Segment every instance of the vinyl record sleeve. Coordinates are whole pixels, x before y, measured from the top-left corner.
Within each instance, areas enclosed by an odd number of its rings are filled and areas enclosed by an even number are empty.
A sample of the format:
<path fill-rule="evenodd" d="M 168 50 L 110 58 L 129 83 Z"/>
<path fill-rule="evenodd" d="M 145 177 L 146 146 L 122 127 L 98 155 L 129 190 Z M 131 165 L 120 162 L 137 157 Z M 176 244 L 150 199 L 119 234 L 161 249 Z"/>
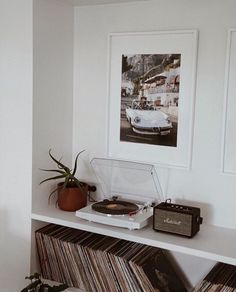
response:
<path fill-rule="evenodd" d="M 45 243 L 45 246 L 49 261 L 49 265 L 51 269 L 51 275 L 50 279 L 51 279 L 54 281 L 60 282 L 64 282 L 65 281 L 63 277 L 62 277 L 60 273 L 58 261 L 58 257 L 56 255 L 56 251 L 53 245 L 52 239 L 59 233 L 64 232 L 66 232 L 66 227 L 58 226 L 57 227 L 57 228 L 47 233 L 44 233 L 43 235 L 43 239 Z"/>
<path fill-rule="evenodd" d="M 61 249 L 61 238 L 70 232 L 66 227 L 65 229 L 59 230 L 58 231 L 56 234 L 50 234 L 49 238 L 50 238 L 51 243 L 52 247 L 52 250 L 54 250 L 55 256 L 55 267 L 58 271 L 58 275 L 61 277 L 57 280 L 55 278 L 55 281 L 64 283 L 64 282 L 72 284 L 69 273 L 67 276 L 67 273 L 69 272 L 66 271 L 65 264 L 66 259 L 65 259 Z M 58 280 L 61 279 L 60 281 Z"/>
<path fill-rule="evenodd" d="M 75 239 L 71 245 L 70 243 L 71 250 L 74 257 L 74 259 L 78 268 L 82 282 L 82 284 L 87 292 L 88 290 L 89 292 L 90 286 L 86 273 L 86 270 L 84 265 L 83 264 L 83 256 L 81 259 L 81 256 L 79 252 L 78 251 L 80 243 L 81 243 L 88 238 L 92 237 L 91 236 L 91 233 L 84 231 L 76 241 Z"/>
<path fill-rule="evenodd" d="M 103 278 L 104 283 L 106 287 L 110 287 L 111 290 L 114 291 L 118 290 L 119 292 L 119 285 L 117 281 L 117 279 L 113 270 L 111 267 L 111 264 L 109 259 L 107 256 L 107 250 L 111 247 L 115 245 L 119 240 L 120 239 L 113 238 L 109 238 L 109 240 L 105 241 L 101 247 L 96 251 L 97 256 L 97 260 L 101 263 L 101 268 L 103 271 L 104 275 L 108 275 L 107 276 Z M 109 290 L 108 288 L 107 291 Z"/>
<path fill-rule="evenodd" d="M 87 257 L 86 248 L 89 244 L 91 244 L 95 241 L 102 237 L 102 235 L 94 234 L 90 234 L 92 235 L 88 237 L 78 245 L 77 246 L 77 247 L 80 257 L 81 258 L 87 280 L 87 284 L 90 288 L 89 287 L 88 291 L 96 291 L 96 284 L 95 284 L 93 279 L 94 279 L 92 267 Z"/>
<path fill-rule="evenodd" d="M 178 277 L 175 272 L 168 259 L 165 255 L 161 249 L 156 248 L 152 247 L 147 247 L 146 252 L 143 256 L 132 260 L 133 264 L 136 265 L 143 277 L 144 277 L 148 280 L 150 287 L 152 286 L 154 290 L 156 289 L 162 291 L 169 291 L 182 292 L 187 291 L 182 282 Z"/>
<path fill-rule="evenodd" d="M 228 264 L 221 263 L 217 263 L 213 268 L 207 275 L 199 285 L 194 289 L 194 292 L 203 291 L 225 291 L 234 292 L 236 289 L 236 267 Z"/>
<path fill-rule="evenodd" d="M 57 226 L 53 224 L 49 224 L 35 231 L 35 236 L 37 247 L 38 254 L 39 258 L 41 272 L 43 277 L 49 279 L 51 278 L 51 269 L 49 265 L 47 253 L 43 240 L 43 233 L 46 233 L 53 229 L 57 228 Z"/>
<path fill-rule="evenodd" d="M 72 243 L 73 245 L 73 241 L 77 240 L 84 232 L 84 231 L 73 229 L 73 232 L 67 236 L 68 237 L 63 238 L 62 245 L 65 252 L 66 258 L 66 263 L 69 268 L 69 273 L 74 287 L 81 288 L 81 289 L 84 288 L 82 284 L 82 280 L 78 266 L 75 261 L 71 248 Z"/>

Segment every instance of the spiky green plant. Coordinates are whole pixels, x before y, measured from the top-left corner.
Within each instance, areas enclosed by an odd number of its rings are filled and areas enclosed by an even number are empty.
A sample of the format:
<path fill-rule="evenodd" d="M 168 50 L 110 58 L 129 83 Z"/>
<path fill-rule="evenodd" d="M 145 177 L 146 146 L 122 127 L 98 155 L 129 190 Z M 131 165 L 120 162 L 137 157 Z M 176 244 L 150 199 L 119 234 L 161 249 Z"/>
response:
<path fill-rule="evenodd" d="M 57 169 L 41 169 L 42 171 L 49 172 L 53 172 L 57 173 L 57 175 L 52 177 L 47 178 L 40 182 L 40 184 L 41 184 L 48 181 L 60 179 L 63 179 L 64 181 L 61 185 L 56 187 L 50 194 L 49 197 L 49 202 L 51 197 L 55 192 L 61 188 L 74 187 L 82 188 L 84 184 L 78 180 L 75 176 L 77 169 L 78 158 L 85 150 L 82 151 L 77 154 L 75 160 L 73 169 L 71 169 L 62 163 L 61 160 L 56 159 L 51 153 L 51 148 L 49 151 L 49 155 L 52 160 L 56 163 Z"/>

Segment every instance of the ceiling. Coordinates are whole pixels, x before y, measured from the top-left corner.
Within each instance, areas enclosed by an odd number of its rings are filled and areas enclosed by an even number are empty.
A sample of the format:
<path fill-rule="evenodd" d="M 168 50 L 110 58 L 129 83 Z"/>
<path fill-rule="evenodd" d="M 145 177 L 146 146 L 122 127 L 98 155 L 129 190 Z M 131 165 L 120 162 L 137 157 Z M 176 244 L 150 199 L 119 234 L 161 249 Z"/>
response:
<path fill-rule="evenodd" d="M 130 2 L 134 2 L 149 1 L 147 0 L 71 0 L 69 1 L 73 3 L 73 5 L 78 6 L 96 5 L 103 4 L 112 4 L 119 3 Z"/>

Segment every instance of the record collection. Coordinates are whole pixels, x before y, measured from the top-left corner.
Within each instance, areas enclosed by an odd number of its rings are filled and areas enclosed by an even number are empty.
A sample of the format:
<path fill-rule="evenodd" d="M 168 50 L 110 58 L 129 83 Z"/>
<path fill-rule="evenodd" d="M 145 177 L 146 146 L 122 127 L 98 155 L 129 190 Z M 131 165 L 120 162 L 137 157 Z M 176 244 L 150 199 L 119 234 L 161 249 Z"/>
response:
<path fill-rule="evenodd" d="M 236 267 L 228 264 L 218 263 L 213 268 L 200 284 L 194 289 L 194 292 L 225 292 L 235 292 L 236 290 Z"/>
<path fill-rule="evenodd" d="M 181 279 L 172 266 L 165 251 L 161 249 L 137 243 L 79 230 L 52 224 L 50 224 L 36 231 L 36 240 L 42 276 L 46 279 L 48 279 L 67 284 L 72 287 L 77 287 L 86 291 L 107 292 L 123 291 L 138 292 L 148 291 L 153 292 L 159 291 L 164 292 L 182 292 L 187 291 Z"/>

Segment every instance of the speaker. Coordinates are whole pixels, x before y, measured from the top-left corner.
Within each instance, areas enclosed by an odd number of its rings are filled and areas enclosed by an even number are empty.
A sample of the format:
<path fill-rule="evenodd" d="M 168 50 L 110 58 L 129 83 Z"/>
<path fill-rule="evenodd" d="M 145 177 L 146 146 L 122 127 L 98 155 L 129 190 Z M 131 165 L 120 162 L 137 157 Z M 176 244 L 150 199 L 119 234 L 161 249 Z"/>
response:
<path fill-rule="evenodd" d="M 200 224 L 202 224 L 203 219 L 200 215 L 200 208 L 175 204 L 170 203 L 166 201 L 161 203 L 154 207 L 153 224 L 153 229 L 157 231 L 165 232 L 180 235 L 191 238 L 200 230 Z"/>

